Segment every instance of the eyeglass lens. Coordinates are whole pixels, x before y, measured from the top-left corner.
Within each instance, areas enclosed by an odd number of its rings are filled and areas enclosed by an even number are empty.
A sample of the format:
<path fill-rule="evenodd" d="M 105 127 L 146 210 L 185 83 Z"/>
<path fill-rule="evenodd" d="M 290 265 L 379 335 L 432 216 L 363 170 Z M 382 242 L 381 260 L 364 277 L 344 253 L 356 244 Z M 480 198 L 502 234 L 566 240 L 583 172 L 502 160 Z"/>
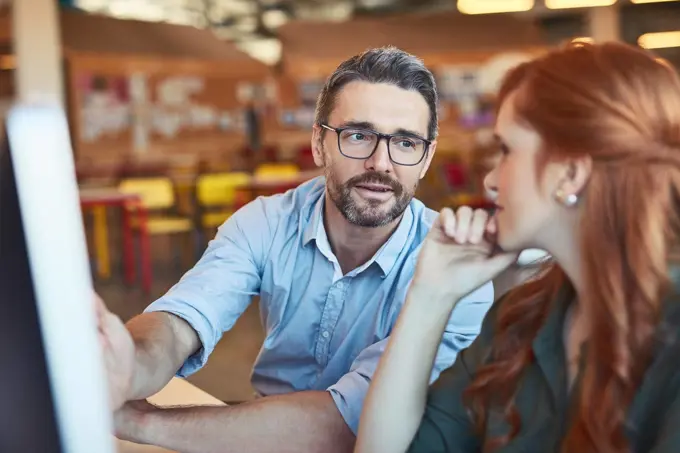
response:
<path fill-rule="evenodd" d="M 357 129 L 348 129 L 342 131 L 339 135 L 340 152 L 349 157 L 358 159 L 367 158 L 373 153 L 376 148 L 379 137 L 375 132 Z M 390 138 L 388 146 L 391 159 L 396 163 L 404 165 L 413 165 L 417 163 L 421 160 L 426 148 L 426 143 L 421 139 L 405 135 L 395 135 Z"/>

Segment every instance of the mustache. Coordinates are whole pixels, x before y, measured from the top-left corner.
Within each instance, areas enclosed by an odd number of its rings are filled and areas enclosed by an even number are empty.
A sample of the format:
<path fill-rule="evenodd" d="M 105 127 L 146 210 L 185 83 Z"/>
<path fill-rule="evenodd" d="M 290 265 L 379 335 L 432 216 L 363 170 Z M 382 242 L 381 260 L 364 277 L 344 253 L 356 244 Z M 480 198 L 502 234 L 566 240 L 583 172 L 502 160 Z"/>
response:
<path fill-rule="evenodd" d="M 400 195 L 404 189 L 402 185 L 397 181 L 381 172 L 371 171 L 351 178 L 345 183 L 346 188 L 350 188 L 360 184 L 365 184 L 374 183 L 389 186 L 394 191 L 395 195 Z"/>

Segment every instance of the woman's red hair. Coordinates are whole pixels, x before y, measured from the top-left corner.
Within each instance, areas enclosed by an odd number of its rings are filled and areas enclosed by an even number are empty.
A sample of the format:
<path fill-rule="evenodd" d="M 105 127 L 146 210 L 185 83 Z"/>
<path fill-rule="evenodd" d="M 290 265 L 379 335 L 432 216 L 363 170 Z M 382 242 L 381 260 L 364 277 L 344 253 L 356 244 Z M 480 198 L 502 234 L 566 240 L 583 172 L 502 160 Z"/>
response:
<path fill-rule="evenodd" d="M 592 173 L 580 202 L 580 250 L 585 284 L 578 303 L 587 306 L 592 323 L 592 334 L 588 341 L 588 354 L 580 392 L 580 410 L 574 415 L 561 447 L 563 452 L 594 453 L 622 453 L 630 451 L 624 428 L 629 406 L 649 364 L 663 296 L 669 290 L 668 267 L 669 252 L 677 243 L 680 190 L 680 81 L 674 70 L 660 63 L 643 50 L 622 44 L 609 43 L 601 45 L 573 44 L 519 66 L 507 75 L 499 96 L 500 103 L 512 96 L 516 114 L 543 138 L 542 161 L 588 155 L 593 159 Z M 557 291 L 568 283 L 562 270 L 556 264 L 539 279 L 528 283 L 511 292 L 499 308 L 496 330 L 490 353 L 490 361 L 478 371 L 463 397 L 482 436 L 491 412 L 503 414 L 512 429 L 506 437 L 485 440 L 484 451 L 491 452 L 505 444 L 520 431 L 521 421 L 514 405 L 514 398 L 523 370 L 534 361 L 532 342 L 545 320 Z"/>

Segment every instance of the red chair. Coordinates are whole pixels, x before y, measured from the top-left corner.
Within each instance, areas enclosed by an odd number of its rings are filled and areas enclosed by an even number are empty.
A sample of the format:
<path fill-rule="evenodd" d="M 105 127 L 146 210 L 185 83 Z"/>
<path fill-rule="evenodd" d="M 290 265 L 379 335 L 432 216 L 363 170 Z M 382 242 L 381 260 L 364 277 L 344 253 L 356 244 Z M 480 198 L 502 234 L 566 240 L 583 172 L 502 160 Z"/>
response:
<path fill-rule="evenodd" d="M 451 191 L 461 190 L 467 188 L 468 180 L 467 170 L 463 164 L 456 162 L 449 162 L 442 165 L 442 168 L 444 179 Z"/>

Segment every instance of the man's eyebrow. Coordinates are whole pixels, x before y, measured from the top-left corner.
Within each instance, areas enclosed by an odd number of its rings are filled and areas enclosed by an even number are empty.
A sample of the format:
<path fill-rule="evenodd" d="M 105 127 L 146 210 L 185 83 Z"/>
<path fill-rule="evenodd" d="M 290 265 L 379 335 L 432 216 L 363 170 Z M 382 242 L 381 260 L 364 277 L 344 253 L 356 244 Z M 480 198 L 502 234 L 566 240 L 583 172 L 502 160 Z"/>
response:
<path fill-rule="evenodd" d="M 411 136 L 419 138 L 425 138 L 425 135 L 422 134 L 409 129 L 399 128 L 393 133 L 397 134 Z"/>
<path fill-rule="evenodd" d="M 373 123 L 366 121 L 353 120 L 349 120 L 347 121 L 342 123 L 340 127 L 345 127 L 361 129 L 368 129 L 375 130 L 375 126 Z"/>
<path fill-rule="evenodd" d="M 347 127 L 361 129 L 368 129 L 378 131 L 374 123 L 367 121 L 354 120 L 350 120 L 342 123 L 341 127 Z M 420 138 L 424 138 L 423 134 L 417 132 L 413 130 L 404 128 L 398 128 L 396 131 L 392 132 L 393 134 L 404 135 Z"/>

